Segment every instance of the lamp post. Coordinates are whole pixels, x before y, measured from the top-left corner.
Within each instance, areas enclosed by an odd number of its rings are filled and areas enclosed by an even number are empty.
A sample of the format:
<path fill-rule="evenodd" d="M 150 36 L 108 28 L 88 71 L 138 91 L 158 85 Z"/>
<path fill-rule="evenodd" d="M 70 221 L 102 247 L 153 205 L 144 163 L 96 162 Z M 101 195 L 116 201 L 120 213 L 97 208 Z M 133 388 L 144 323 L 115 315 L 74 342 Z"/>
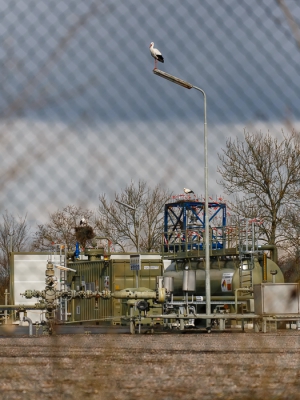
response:
<path fill-rule="evenodd" d="M 140 233 L 140 219 L 138 211 L 138 208 L 133 207 L 127 204 L 116 199 L 115 198 L 115 202 L 129 209 L 134 211 L 135 215 L 135 220 L 137 216 L 138 222 L 138 227 L 137 238 L 136 251 L 139 255 L 139 251 Z M 138 270 L 136 270 L 136 285 L 137 289 L 139 285 L 138 282 Z"/>
<path fill-rule="evenodd" d="M 199 91 L 203 94 L 204 102 L 204 142 L 205 164 L 204 168 L 205 176 L 205 279 L 206 301 L 206 314 L 209 315 L 211 314 L 211 299 L 210 276 L 210 262 L 209 239 L 209 224 L 208 201 L 208 153 L 207 132 L 206 99 L 206 95 L 204 90 L 174 76 L 162 71 L 155 68 L 153 71 L 154 74 L 159 76 L 183 87 L 189 89 L 195 89 Z M 207 319 L 207 327 L 210 331 L 210 319 Z"/>

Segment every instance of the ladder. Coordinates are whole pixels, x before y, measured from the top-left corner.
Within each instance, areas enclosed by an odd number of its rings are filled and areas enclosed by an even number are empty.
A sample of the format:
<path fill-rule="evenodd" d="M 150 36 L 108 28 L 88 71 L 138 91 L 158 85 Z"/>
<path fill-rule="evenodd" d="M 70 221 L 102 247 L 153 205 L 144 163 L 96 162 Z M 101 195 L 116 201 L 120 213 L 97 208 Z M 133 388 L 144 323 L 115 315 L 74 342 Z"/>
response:
<path fill-rule="evenodd" d="M 253 288 L 253 269 L 244 270 L 242 265 L 239 270 L 239 287 L 242 288 Z M 245 292 L 241 292 L 241 296 L 242 295 L 248 294 Z"/>
<path fill-rule="evenodd" d="M 239 282 L 240 288 L 249 288 L 253 289 L 253 280 L 254 258 L 258 256 L 259 251 L 258 244 L 258 224 L 259 220 L 255 218 L 253 219 L 248 219 L 244 218 L 239 221 L 239 258 L 240 262 L 239 269 Z M 247 295 L 247 292 L 241 292 L 245 295 Z"/>

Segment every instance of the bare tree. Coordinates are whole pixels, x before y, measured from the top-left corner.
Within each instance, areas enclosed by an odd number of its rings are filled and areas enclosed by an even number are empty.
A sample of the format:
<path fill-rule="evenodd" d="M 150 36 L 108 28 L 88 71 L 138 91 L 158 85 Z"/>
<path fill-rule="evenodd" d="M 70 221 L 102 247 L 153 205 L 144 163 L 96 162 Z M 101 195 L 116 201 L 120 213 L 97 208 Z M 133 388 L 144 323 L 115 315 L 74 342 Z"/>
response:
<path fill-rule="evenodd" d="M 163 227 L 163 206 L 170 197 L 171 193 L 167 190 L 158 185 L 152 190 L 148 188 L 146 182 L 140 180 L 136 186 L 132 181 L 120 194 L 116 194 L 115 199 L 130 206 L 136 210 L 133 210 L 114 201 L 111 202 L 107 200 L 105 194 L 100 195 L 99 218 L 97 221 L 97 227 L 101 235 L 110 239 L 113 244 L 118 246 L 124 251 L 131 251 L 138 248 L 142 251 L 150 252 L 160 250 Z"/>
<path fill-rule="evenodd" d="M 284 246 L 287 254 L 291 257 L 295 256 L 299 261 L 300 241 L 300 205 L 297 200 L 294 204 L 290 204 L 290 207 L 286 211 L 285 216 L 282 222 L 282 235 L 284 238 Z"/>
<path fill-rule="evenodd" d="M 93 226 L 93 220 L 94 214 L 93 212 L 74 205 L 68 205 L 63 210 L 59 210 L 49 215 L 49 223 L 38 225 L 38 230 L 35 232 L 34 237 L 33 246 L 35 250 L 48 250 L 52 244 L 65 244 L 68 249 L 74 249 L 77 240 L 76 235 L 76 230 L 79 226 L 80 220 L 84 217 L 88 226 Z"/>
<path fill-rule="evenodd" d="M 295 18 L 289 8 L 286 4 L 284 0 L 277 0 L 277 2 L 283 13 L 284 14 L 289 25 L 292 33 L 296 41 L 296 43 L 299 49 L 300 49 L 300 31 L 299 26 Z"/>
<path fill-rule="evenodd" d="M 269 133 L 265 135 L 261 133 L 244 133 L 244 141 L 228 139 L 223 154 L 218 156 L 223 165 L 217 169 L 223 179 L 221 183 L 227 192 L 236 196 L 234 211 L 246 217 L 260 217 L 262 223 L 261 227 L 264 234 L 264 240 L 270 244 L 279 244 L 285 240 L 283 226 L 289 207 L 297 199 L 299 192 L 300 160 L 300 148 L 298 135 L 294 131 L 289 134 L 283 134 L 281 142 L 274 138 Z M 240 197 L 245 197 L 242 202 Z"/>
<path fill-rule="evenodd" d="M 30 239 L 29 231 L 26 220 L 27 216 L 23 217 L 16 217 L 6 211 L 2 216 L 2 221 L 0 224 L 0 277 L 4 279 L 9 276 L 10 252 L 14 252 L 25 251 L 29 243 L 29 237 Z"/>
<path fill-rule="evenodd" d="M 282 235 L 285 239 L 280 247 L 285 250 L 284 251 L 279 261 L 280 266 L 285 276 L 285 280 L 289 282 L 296 282 L 300 281 L 300 205 L 298 201 L 296 201 L 295 204 L 291 204 L 289 208 L 286 210 L 286 214 L 284 219 L 282 223 Z"/>

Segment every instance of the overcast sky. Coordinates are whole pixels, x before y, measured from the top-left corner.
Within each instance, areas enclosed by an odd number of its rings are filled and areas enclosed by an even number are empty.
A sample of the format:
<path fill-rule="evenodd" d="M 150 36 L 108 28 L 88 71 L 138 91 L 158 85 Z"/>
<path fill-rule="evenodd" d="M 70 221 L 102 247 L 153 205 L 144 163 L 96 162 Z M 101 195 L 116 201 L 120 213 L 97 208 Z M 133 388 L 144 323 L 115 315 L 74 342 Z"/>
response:
<path fill-rule="evenodd" d="M 284 1 L 294 19 L 289 21 L 276 0 L 229 0 L 222 2 L 216 0 L 196 1 L 153 1 L 148 4 L 131 1 L 80 1 L 76 0 L 0 1 L 0 59 L 1 77 L 0 106 L 2 189 L 0 197 L 2 209 L 23 215 L 27 212 L 31 222 L 47 219 L 47 213 L 72 203 L 97 208 L 99 193 L 105 193 L 113 199 L 114 193 L 134 180 L 145 179 L 152 188 L 157 182 L 166 186 L 175 193 L 181 193 L 183 186 L 190 186 L 199 194 L 203 194 L 203 98 L 200 92 L 185 89 L 153 75 L 154 62 L 148 49 L 152 40 L 163 54 L 165 61 L 159 68 L 204 89 L 207 95 L 207 107 L 209 142 L 210 191 L 212 195 L 221 194 L 223 189 L 215 183 L 219 178 L 216 172 L 218 156 L 228 137 L 242 137 L 243 129 L 269 131 L 278 138 L 282 129 L 299 125 L 299 79 L 300 51 L 296 41 L 300 30 L 292 32 L 291 23 L 300 24 L 300 6 L 293 1 Z"/>

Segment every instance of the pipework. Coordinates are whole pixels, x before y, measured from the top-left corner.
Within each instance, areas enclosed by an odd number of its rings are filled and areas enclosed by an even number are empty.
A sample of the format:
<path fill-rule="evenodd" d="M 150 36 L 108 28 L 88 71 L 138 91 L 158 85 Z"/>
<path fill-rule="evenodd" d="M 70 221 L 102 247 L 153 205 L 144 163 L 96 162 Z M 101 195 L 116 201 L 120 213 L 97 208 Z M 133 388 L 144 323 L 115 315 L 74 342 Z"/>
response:
<path fill-rule="evenodd" d="M 33 327 L 32 320 L 28 317 L 27 316 L 25 311 L 23 319 L 24 323 L 26 320 L 29 324 L 29 335 L 30 337 L 33 336 Z"/>

